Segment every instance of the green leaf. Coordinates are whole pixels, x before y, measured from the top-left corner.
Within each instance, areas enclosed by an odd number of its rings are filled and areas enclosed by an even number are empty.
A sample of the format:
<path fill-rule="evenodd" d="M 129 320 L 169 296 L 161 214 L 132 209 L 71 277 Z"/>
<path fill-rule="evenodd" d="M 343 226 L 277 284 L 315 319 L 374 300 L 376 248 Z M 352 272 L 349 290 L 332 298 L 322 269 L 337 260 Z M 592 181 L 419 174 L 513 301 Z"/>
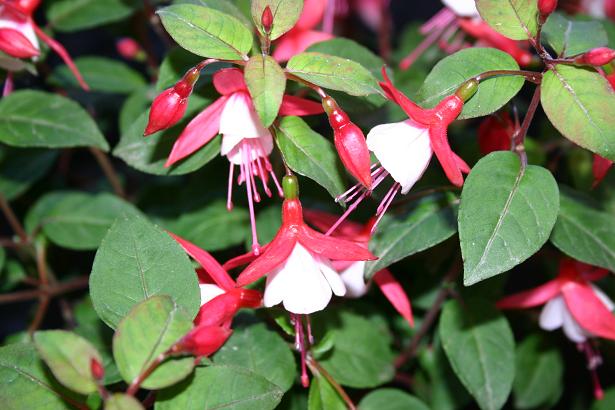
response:
<path fill-rule="evenodd" d="M 398 389 L 387 388 L 383 388 L 371 392 L 361 400 L 358 407 L 362 410 L 429 410 L 429 407 L 417 398 Z"/>
<path fill-rule="evenodd" d="M 594 209 L 562 191 L 560 199 L 560 208 L 559 215 L 550 239 L 553 244 L 564 253 L 573 258 L 592 265 L 602 267 L 615 272 L 615 219 L 611 213 L 602 212 Z"/>
<path fill-rule="evenodd" d="M 345 191 L 342 167 L 334 147 L 329 141 L 314 131 L 299 117 L 284 117 L 276 129 L 276 142 L 288 166 L 294 171 L 313 180 L 322 186 L 334 197 L 338 196 Z"/>
<path fill-rule="evenodd" d="M 226 14 L 234 17 L 239 20 L 251 31 L 253 27 L 251 22 L 246 16 L 238 7 L 233 0 L 176 0 L 172 3 L 177 4 L 194 4 L 214 9 Z"/>
<path fill-rule="evenodd" d="M 44 361 L 50 368 L 56 378 L 65 386 L 81 394 L 89 394 L 97 391 L 96 381 L 93 376 L 91 370 L 91 361 L 95 359 L 98 363 L 102 363 L 101 356 L 93 346 L 85 339 L 71 332 L 61 330 L 37 331 L 33 338 L 36 347 Z"/>
<path fill-rule="evenodd" d="M 38 149 L 22 149 L 9 147 L 0 145 L 0 190 L 6 199 L 10 201 L 18 197 L 28 190 L 30 186 L 46 175 L 54 163 L 58 155 L 56 151 L 52 150 Z"/>
<path fill-rule="evenodd" d="M 231 16 L 213 9 L 191 4 L 182 4 L 174 5 L 158 10 L 159 15 L 166 30 L 177 43 L 185 49 L 200 56 L 204 57 L 228 60 L 242 60 L 252 48 L 253 39 L 252 34 L 241 21 Z"/>
<path fill-rule="evenodd" d="M 77 250 L 87 250 L 96 249 L 112 224 L 121 215 L 141 214 L 134 206 L 111 194 L 103 193 L 94 195 L 75 191 L 50 192 L 42 197 L 29 212 L 26 219 L 26 226 L 29 232 L 33 232 L 36 227 L 42 227 L 44 234 L 54 243 L 65 248 Z"/>
<path fill-rule="evenodd" d="M 113 353 L 119 370 L 125 382 L 130 383 L 150 367 L 153 362 L 162 354 L 166 352 L 178 341 L 192 329 L 191 319 L 184 310 L 173 301 L 169 296 L 163 295 L 151 297 L 135 306 L 119 324 L 113 339 Z M 171 358 L 166 360 L 155 369 L 143 382 L 142 386 L 147 389 L 160 389 L 171 385 L 183 379 L 190 374 L 194 366 L 194 358 L 189 356 L 180 358 Z"/>
<path fill-rule="evenodd" d="M 601 23 L 597 21 L 576 21 L 570 20 L 560 13 L 556 12 L 550 15 L 546 23 L 543 27 L 543 37 L 558 55 L 563 57 L 572 56 L 588 51 L 594 48 L 607 45 L 608 41 L 607 35 Z"/>
<path fill-rule="evenodd" d="M 372 73 L 360 64 L 351 60 L 320 53 L 312 52 L 304 52 L 291 58 L 286 67 L 287 72 L 324 88 L 341 91 L 356 96 L 364 96 L 372 94 L 382 94 L 376 78 Z"/>
<path fill-rule="evenodd" d="M 328 329 L 334 329 L 334 345 L 332 350 L 319 359 L 319 363 L 327 370 L 336 381 L 343 385 L 355 388 L 371 388 L 391 381 L 395 373 L 394 367 L 392 363 L 394 355 L 390 348 L 391 338 L 387 328 L 362 317 L 348 312 L 327 312 L 327 316 L 323 317 L 317 316 L 318 322 L 325 322 L 321 324 Z"/>
<path fill-rule="evenodd" d="M 138 400 L 131 396 L 125 394 L 119 393 L 115 393 L 108 399 L 105 402 L 104 410 L 141 410 L 145 408 L 142 405 Z"/>
<path fill-rule="evenodd" d="M 261 22 L 264 10 L 268 5 L 273 15 L 273 22 L 270 34 L 271 40 L 275 40 L 291 29 L 297 22 L 302 12 L 304 4 L 304 0 L 253 0 L 251 3 L 251 14 L 255 25 L 262 35 L 265 35 Z"/>
<path fill-rule="evenodd" d="M 327 380 L 318 373 L 316 373 L 312 379 L 309 391 L 307 410 L 344 410 L 348 408 L 340 396 Z"/>
<path fill-rule="evenodd" d="M 436 64 L 417 93 L 417 103 L 427 108 L 433 108 L 446 97 L 455 93 L 458 88 L 467 80 L 487 71 L 498 70 L 519 70 L 519 66 L 509 54 L 493 48 L 467 48 L 446 57 Z M 520 90 L 524 83 L 524 78 L 520 76 L 504 75 L 489 78 L 480 82 L 477 93 L 465 104 L 459 119 L 465 119 L 485 116 L 498 110 L 514 97 Z"/>
<path fill-rule="evenodd" d="M 537 1 L 533 0 L 476 0 L 476 6 L 482 18 L 495 30 L 509 38 L 516 40 L 525 40 L 536 35 L 538 24 L 538 16 Z"/>
<path fill-rule="evenodd" d="M 379 271 L 409 256 L 430 248 L 444 241 L 456 233 L 457 227 L 455 222 L 457 205 L 454 197 L 444 197 L 440 195 L 433 195 L 417 201 L 410 211 L 401 216 L 385 216 L 381 222 L 378 229 L 370 242 L 370 251 L 380 259 L 366 264 L 365 276 L 368 280 Z"/>
<path fill-rule="evenodd" d="M 217 409 L 240 410 L 274 410 L 281 401 L 283 392 L 280 388 L 263 377 L 254 373 L 247 369 L 233 366 L 213 365 L 205 367 L 197 367 L 192 377 L 177 385 L 159 392 L 156 397 L 156 410 L 213 410 Z"/>
<path fill-rule="evenodd" d="M 158 77 L 156 84 L 156 90 L 160 91 L 160 92 L 172 86 L 191 68 L 197 65 L 203 59 L 179 47 L 175 47 L 166 54 L 160 66 Z M 206 80 L 205 74 L 212 65 L 216 68 L 220 64 L 213 64 L 205 67 L 201 74 L 200 80 L 198 84 Z"/>
<path fill-rule="evenodd" d="M 107 0 L 103 1 L 97 0 L 60 0 L 52 3 L 47 12 L 47 18 L 49 25 L 58 30 L 69 32 L 95 27 L 124 19 L 132 14 L 141 3 L 136 0 Z"/>
<path fill-rule="evenodd" d="M 119 144 L 113 149 L 113 155 L 123 160 L 130 166 L 145 173 L 157 175 L 181 175 L 189 173 L 201 168 L 206 164 L 219 155 L 221 142 L 218 136 L 186 159 L 169 167 L 163 167 L 175 141 L 183 129 L 182 123 L 168 130 L 158 132 L 144 138 L 143 133 L 148 121 L 149 113 L 145 112 L 138 117 L 127 131 L 121 136 Z M 186 117 L 190 118 L 190 112 L 195 112 L 191 109 Z M 204 101 L 200 99 L 200 104 Z"/>
<path fill-rule="evenodd" d="M 4 264 L 6 260 L 6 253 L 4 249 L 5 248 L 0 248 L 0 271 L 1 273 L 4 267 Z"/>
<path fill-rule="evenodd" d="M 276 333 L 269 330 L 262 323 L 241 329 L 236 329 L 231 337 L 213 358 L 213 365 L 243 368 L 253 373 L 255 377 L 262 377 L 277 387 L 284 393 L 292 387 L 296 374 L 296 367 L 293 355 L 287 343 Z"/>
<path fill-rule="evenodd" d="M 156 95 L 156 91 L 151 87 L 147 86 L 135 91 L 126 98 L 120 110 L 119 117 L 119 127 L 120 135 L 125 135 L 136 120 L 144 111 L 148 109 Z"/>
<path fill-rule="evenodd" d="M 96 124 L 83 108 L 73 101 L 59 95 L 38 91 L 25 90 L 14 92 L 0 101 L 0 141 L 9 145 L 21 147 L 39 147 L 58 148 L 92 146 L 107 151 L 109 147 L 104 137 L 99 130 Z"/>
<path fill-rule="evenodd" d="M 543 336 L 536 334 L 527 337 L 516 349 L 516 372 L 513 387 L 513 391 L 515 399 L 515 409 L 532 409 L 553 404 L 554 398 L 558 398 L 562 388 L 564 367 L 561 355 L 557 348 L 547 343 Z"/>
<path fill-rule="evenodd" d="M 286 77 L 284 71 L 272 57 L 266 56 L 256 55 L 249 60 L 244 70 L 244 77 L 257 113 L 265 127 L 269 127 L 277 117 L 282 101 L 286 86 Z"/>
<path fill-rule="evenodd" d="M 11 259 L 0 261 L 0 266 L 4 263 L 4 268 L 0 267 L 0 292 L 7 292 L 15 288 L 22 283 L 22 281 L 28 276 L 23 266 L 18 261 Z M 0 253 L 1 254 L 0 259 L 5 258 L 5 252 L 3 247 Z M 8 343 L 6 339 L 4 343 Z"/>
<path fill-rule="evenodd" d="M 492 153 L 480 160 L 475 166 L 467 179 L 462 192 L 458 219 L 461 248 L 464 262 L 464 284 L 468 286 L 506 271 L 521 263 L 540 249 L 548 239 L 556 220 L 559 207 L 559 196 L 557 183 L 549 171 L 541 167 L 530 165 L 522 169 L 518 155 L 511 152 L 500 151 Z"/>
<path fill-rule="evenodd" d="M 471 299 L 464 299 L 464 306 L 460 305 L 458 301 L 452 300 L 446 303 L 442 312 L 439 325 L 439 334 L 442 340 L 444 350 L 455 372 L 461 381 L 483 410 L 494 410 L 499 409 L 504 405 L 511 390 L 515 372 L 514 343 L 513 335 L 506 318 L 491 306 Z"/>
<path fill-rule="evenodd" d="M 226 249 L 232 246 L 240 244 L 244 241 L 246 233 L 249 229 L 249 216 L 245 208 L 235 207 L 229 212 L 226 207 L 226 201 L 221 200 L 217 200 L 210 203 L 206 206 L 196 211 L 184 213 L 176 220 L 163 223 L 172 232 L 194 243 L 200 247 L 211 252 Z"/>
<path fill-rule="evenodd" d="M 96 254 L 90 278 L 90 294 L 95 308 L 100 318 L 110 326 L 114 328 L 123 317 L 138 303 L 152 296 L 160 294 L 171 296 L 177 304 L 184 308 L 191 317 L 195 316 L 200 306 L 200 293 L 196 274 L 187 256 L 180 246 L 164 232 L 141 217 L 133 216 L 123 216 L 115 222 L 103 240 Z"/>
<path fill-rule="evenodd" d="M 615 118 L 615 93 L 606 79 L 593 70 L 563 65 L 556 65 L 543 76 L 541 101 L 542 105 L 551 123 L 566 137 L 578 145 L 615 162 L 615 127 L 613 127 L 613 118 Z"/>
<path fill-rule="evenodd" d="M 96 91 L 123 94 L 127 94 L 146 86 L 145 80 L 141 74 L 120 61 L 94 56 L 76 58 L 75 63 L 77 67 L 92 91 Z M 79 88 L 80 86 L 75 77 L 65 64 L 56 68 L 48 80 L 53 84 L 62 87 L 68 87 Z"/>
<path fill-rule="evenodd" d="M 17 343 L 0 348 L 0 399 L 3 409 L 10 410 L 30 409 L 51 410 L 72 409 L 62 398 L 63 391 L 59 387 L 39 358 L 34 345 L 30 343 Z"/>

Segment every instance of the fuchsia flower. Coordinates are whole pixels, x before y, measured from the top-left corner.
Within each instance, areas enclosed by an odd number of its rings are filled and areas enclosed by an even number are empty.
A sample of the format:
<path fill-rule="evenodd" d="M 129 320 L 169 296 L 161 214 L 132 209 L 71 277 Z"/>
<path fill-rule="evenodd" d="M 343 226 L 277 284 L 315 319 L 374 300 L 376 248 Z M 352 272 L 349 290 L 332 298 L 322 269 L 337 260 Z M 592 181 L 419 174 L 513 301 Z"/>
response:
<path fill-rule="evenodd" d="M 304 51 L 313 44 L 334 38 L 331 34 L 325 32 L 313 30 L 322 20 L 327 4 L 327 0 L 305 0 L 303 10 L 300 17 L 295 26 L 276 41 L 276 46 L 272 56 L 277 60 L 281 62 L 289 60 L 293 56 Z"/>
<path fill-rule="evenodd" d="M 434 152 L 449 179 L 455 186 L 462 186 L 464 181 L 461 173 L 469 173 L 470 167 L 452 151 L 448 142 L 447 135 L 448 126 L 458 117 L 464 107 L 464 100 L 470 99 L 479 84 L 473 80 L 467 82 L 454 94 L 444 99 L 433 109 L 422 109 L 393 86 L 384 68 L 382 72 L 385 80 L 380 85 L 389 99 L 401 106 L 408 116 L 408 120 L 399 123 L 379 125 L 371 130 L 367 137 L 367 145 L 379 161 L 380 167 L 374 165 L 372 189 L 375 189 L 389 174 L 395 182 L 383 199 L 376 213 L 377 219 L 372 229 L 373 231 L 399 191 L 405 195 L 424 173 Z M 357 185 L 340 196 L 337 200 L 354 201 L 337 223 L 330 228 L 330 232 L 334 231 L 337 227 L 371 192 Z"/>
<path fill-rule="evenodd" d="M 492 115 L 481 122 L 478 131 L 478 140 L 480 152 L 485 155 L 495 151 L 507 151 L 511 149 L 512 140 L 511 139 L 516 129 L 516 125 L 511 118 L 507 111 L 503 111 L 500 113 Z"/>
<path fill-rule="evenodd" d="M 245 182 L 252 224 L 253 247 L 258 254 L 259 246 L 256 232 L 253 202 L 260 202 L 255 179 L 260 177 L 266 196 L 272 195 L 268 185 L 269 177 L 273 180 L 281 196 L 282 190 L 268 158 L 273 149 L 273 139 L 269 130 L 263 126 L 255 110 L 241 70 L 233 68 L 219 70 L 213 77 L 214 87 L 222 96 L 193 119 L 186 127 L 178 138 L 173 147 L 165 166 L 169 166 L 192 154 L 212 140 L 218 133 L 222 135 L 221 155 L 226 156 L 230 163 L 227 208 L 232 210 L 232 189 L 235 165 L 241 169 L 238 178 L 239 185 Z M 318 114 L 323 112 L 322 106 L 315 102 L 285 94 L 279 113 L 280 116 L 291 115 L 301 116 Z"/>
<path fill-rule="evenodd" d="M 478 12 L 474 0 L 442 0 L 445 7 L 420 28 L 421 34 L 426 35 L 425 40 L 405 58 L 400 62 L 400 68 L 406 70 L 430 47 L 437 42 L 448 53 L 453 53 L 467 46 L 464 39 L 466 35 L 475 38 L 478 45 L 497 48 L 511 55 L 520 65 L 525 66 L 531 62 L 532 57 L 528 50 L 526 44 L 509 39 L 491 28 L 487 23 L 483 21 Z"/>
<path fill-rule="evenodd" d="M 384 269 L 373 275 L 373 280 L 392 305 L 408 323 L 413 328 L 414 323 L 410 300 L 403 289 L 400 283 L 396 280 L 388 269 Z M 370 284 L 365 282 L 364 276 L 366 261 L 335 261 L 331 264 L 338 272 L 346 288 L 345 298 L 360 298 L 368 292 Z M 345 221 L 339 225 L 333 236 L 339 238 L 355 242 L 367 249 L 372 233 L 372 226 L 376 219 L 372 219 L 365 225 L 349 221 Z M 324 233 L 337 222 L 338 217 L 323 211 L 305 210 L 305 219 Z"/>
<path fill-rule="evenodd" d="M 262 303 L 262 294 L 257 291 L 237 287 L 235 282 L 218 262 L 208 253 L 188 241 L 173 234 L 169 233 L 183 248 L 186 252 L 202 266 L 198 271 L 201 294 L 201 307 L 195 321 L 195 328 L 186 335 L 179 343 L 178 350 L 187 351 L 198 357 L 211 355 L 223 345 L 232 333 L 231 327 L 232 319 L 241 308 L 259 308 Z"/>
<path fill-rule="evenodd" d="M 64 47 L 46 34 L 34 21 L 32 17 L 35 10 L 40 4 L 40 0 L 2 0 L 0 3 L 0 50 L 10 56 L 17 58 L 28 58 L 37 57 L 40 53 L 40 48 L 37 37 L 39 37 L 62 58 L 74 75 L 83 89 L 90 90 Z"/>

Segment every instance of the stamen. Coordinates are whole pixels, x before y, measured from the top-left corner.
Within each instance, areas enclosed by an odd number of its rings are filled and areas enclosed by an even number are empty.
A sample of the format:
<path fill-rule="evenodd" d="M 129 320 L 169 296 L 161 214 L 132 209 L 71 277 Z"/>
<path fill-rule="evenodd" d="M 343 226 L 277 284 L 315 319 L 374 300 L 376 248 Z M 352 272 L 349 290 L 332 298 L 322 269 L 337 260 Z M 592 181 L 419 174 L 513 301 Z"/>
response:
<path fill-rule="evenodd" d="M 331 235 L 337 228 L 358 206 L 368 195 L 370 193 L 364 190 L 361 195 L 355 202 L 351 204 L 345 212 L 329 229 L 325 234 L 327 236 Z"/>
<path fill-rule="evenodd" d="M 244 140 L 243 143 L 246 147 L 245 151 L 247 155 L 247 167 L 248 175 L 250 180 L 253 193 L 254 201 L 258 203 L 262 200 L 257 190 L 254 176 L 255 170 L 253 162 L 251 146 L 249 144 L 247 140 Z"/>
<path fill-rule="evenodd" d="M 430 32 L 435 28 L 440 28 L 449 24 L 456 18 L 455 14 L 452 11 L 445 7 L 443 8 L 425 23 L 420 27 L 419 32 L 424 35 Z"/>
<path fill-rule="evenodd" d="M 577 345 L 578 349 L 583 351 L 586 357 L 588 370 L 590 371 L 591 378 L 592 380 L 594 397 L 598 400 L 602 399 L 604 395 L 604 392 L 597 372 L 597 368 L 603 363 L 602 358 L 597 350 L 592 347 L 590 341 L 586 341 Z"/>
<path fill-rule="evenodd" d="M 233 209 L 232 197 L 233 187 L 233 183 L 234 165 L 233 163 L 229 161 L 229 176 L 228 180 L 227 199 L 227 210 L 230 211 Z"/>
<path fill-rule="evenodd" d="M 379 223 L 389 207 L 393 201 L 396 195 L 400 188 L 400 184 L 395 182 L 389 191 L 378 208 L 377 213 L 377 219 L 371 229 L 370 235 L 374 233 Z"/>
<path fill-rule="evenodd" d="M 305 337 L 303 329 L 302 317 L 301 315 L 290 313 L 292 322 L 294 318 L 295 332 L 295 342 L 296 350 L 300 352 L 301 360 L 301 380 L 302 384 L 305 388 L 309 387 L 309 378 L 307 372 L 306 359 L 307 353 L 307 349 L 305 343 Z"/>
<path fill-rule="evenodd" d="M 455 23 L 455 28 L 457 25 L 455 22 L 456 16 L 453 12 L 446 8 L 444 8 L 425 24 L 420 29 L 421 34 L 425 34 L 429 33 L 425 39 L 406 57 L 401 61 L 399 66 L 402 70 L 406 70 L 432 45 L 436 42 L 449 27 L 450 25 Z"/>
<path fill-rule="evenodd" d="M 2 96 L 5 97 L 9 95 L 13 92 L 14 88 L 13 75 L 12 71 L 7 71 L 7 73 L 3 89 Z"/>
<path fill-rule="evenodd" d="M 267 196 L 271 198 L 272 197 L 272 193 L 267 184 L 267 177 L 264 171 L 262 164 L 262 159 L 261 157 L 257 157 L 256 161 L 255 161 L 258 167 L 259 175 L 262 182 L 263 188 Z"/>
<path fill-rule="evenodd" d="M 257 236 L 255 215 L 253 199 L 252 194 L 252 181 L 250 177 L 245 178 L 246 183 L 246 187 L 248 198 L 249 211 L 250 217 L 252 236 L 252 246 L 254 254 L 257 256 L 260 254 L 260 247 Z M 242 174 L 246 175 L 250 172 L 249 168 L 250 164 L 248 160 L 248 154 L 245 149 L 245 145 L 240 148 L 241 151 L 242 159 L 241 169 L 242 167 Z"/>

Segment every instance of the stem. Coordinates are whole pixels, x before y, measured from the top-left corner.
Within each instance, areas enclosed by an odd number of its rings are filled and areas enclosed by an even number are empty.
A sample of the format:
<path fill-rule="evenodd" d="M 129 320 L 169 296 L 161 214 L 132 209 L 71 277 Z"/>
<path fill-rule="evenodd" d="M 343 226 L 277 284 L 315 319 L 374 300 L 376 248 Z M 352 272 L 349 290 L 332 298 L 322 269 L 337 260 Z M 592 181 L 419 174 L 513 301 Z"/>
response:
<path fill-rule="evenodd" d="M 523 76 L 528 81 L 532 82 L 536 84 L 540 84 L 542 80 L 542 74 L 536 72 L 524 70 L 494 70 L 490 71 L 487 71 L 473 78 L 477 81 L 481 81 L 493 77 L 505 75 L 512 75 Z"/>
<path fill-rule="evenodd" d="M 24 228 L 16 216 L 5 197 L 3 193 L 0 192 L 0 207 L 6 218 L 9 223 L 14 231 L 19 237 L 22 242 L 28 242 L 28 236 Z"/>
<path fill-rule="evenodd" d="M 49 283 L 49 277 L 46 262 L 46 246 L 40 243 L 35 245 L 35 255 L 37 270 L 38 271 L 40 287 L 47 287 Z M 47 293 L 44 292 L 39 295 L 39 305 L 35 314 L 35 316 L 32 322 L 28 328 L 28 333 L 33 334 L 40 326 L 43 320 L 51 299 Z"/>
<path fill-rule="evenodd" d="M 380 55 L 385 63 L 389 63 L 391 55 L 391 34 L 392 20 L 390 8 L 390 3 L 386 1 L 381 1 L 381 21 L 378 32 L 378 38 Z"/>
<path fill-rule="evenodd" d="M 399 355 L 395 361 L 395 367 L 399 368 L 406 362 L 415 356 L 421 341 L 427 334 L 437 318 L 442 306 L 446 300 L 450 293 L 450 285 L 454 283 L 461 272 L 461 266 L 457 260 L 444 278 L 442 287 L 437 295 L 433 305 L 431 306 L 424 319 L 419 329 L 412 339 L 409 346 Z"/>
<path fill-rule="evenodd" d="M 5 304 L 25 301 L 38 298 L 44 295 L 51 297 L 55 297 L 61 295 L 77 290 L 87 288 L 89 280 L 88 276 L 82 276 L 66 282 L 47 287 L 42 286 L 38 289 L 21 291 L 0 295 L 0 305 Z"/>
<path fill-rule="evenodd" d="M 111 162 L 105 153 L 99 149 L 94 147 L 90 147 L 89 150 L 93 155 L 103 171 L 106 177 L 110 183 L 116 195 L 120 197 L 125 198 L 125 192 L 121 183 L 120 179 L 113 166 Z"/>
<path fill-rule="evenodd" d="M 525 151 L 524 145 L 524 141 L 539 104 L 540 103 L 541 87 L 537 85 L 529 107 L 525 117 L 521 126 L 513 136 L 513 142 L 515 147 L 515 151 L 520 157 L 522 164 L 522 168 L 525 168 L 527 165 L 527 155 Z"/>
<path fill-rule="evenodd" d="M 290 80 L 292 80 L 300 83 L 312 89 L 322 98 L 326 98 L 328 96 L 327 95 L 324 90 L 320 87 L 306 80 L 300 78 L 288 72 L 286 72 L 286 77 Z"/>
<path fill-rule="evenodd" d="M 157 356 L 147 368 L 140 374 L 135 378 L 126 391 L 127 395 L 133 396 L 137 393 L 140 388 L 141 384 L 145 381 L 145 379 L 151 375 L 155 370 L 169 355 L 174 346 L 171 347 L 171 348 Z"/>
<path fill-rule="evenodd" d="M 346 404 L 349 410 L 356 410 L 356 407 L 351 399 L 340 384 L 310 355 L 307 355 L 306 361 L 312 373 L 316 373 L 319 374 L 325 378 L 337 392 Z"/>

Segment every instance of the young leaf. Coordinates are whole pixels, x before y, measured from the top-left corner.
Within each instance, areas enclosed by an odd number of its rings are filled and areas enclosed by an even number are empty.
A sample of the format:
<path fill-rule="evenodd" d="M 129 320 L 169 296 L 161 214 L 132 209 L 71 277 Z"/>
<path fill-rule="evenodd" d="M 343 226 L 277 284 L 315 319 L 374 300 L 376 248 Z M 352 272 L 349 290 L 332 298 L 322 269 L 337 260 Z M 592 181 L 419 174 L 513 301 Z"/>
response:
<path fill-rule="evenodd" d="M 192 329 L 192 322 L 188 314 L 168 296 L 158 295 L 148 299 L 135 306 L 119 324 L 113 339 L 113 352 L 119 371 L 126 382 L 130 383 L 146 371 L 159 356 L 167 351 L 180 339 Z M 149 389 L 160 389 L 171 385 L 183 379 L 192 371 L 194 364 L 194 357 L 168 358 L 154 370 L 142 383 L 143 387 Z"/>
<path fill-rule="evenodd" d="M 516 349 L 516 369 L 513 390 L 515 401 L 515 409 L 532 409 L 552 405 L 562 392 L 564 364 L 560 353 L 557 348 L 548 344 L 543 336 L 535 334 L 525 339 Z"/>
<path fill-rule="evenodd" d="M 39 331 L 34 334 L 34 342 L 37 349 L 44 361 L 50 368 L 55 377 L 65 386 L 72 390 L 82 394 L 89 394 L 97 391 L 96 381 L 91 371 L 91 361 L 95 359 L 98 363 L 102 363 L 101 357 L 97 350 L 85 339 L 71 332 L 60 330 Z"/>
<path fill-rule="evenodd" d="M 181 4 L 166 7 L 157 11 L 166 30 L 179 45 L 199 56 L 227 60 L 240 60 L 244 58 L 252 47 L 253 38 L 251 33 L 242 22 L 231 16 L 213 9 L 191 4 Z"/>
<path fill-rule="evenodd" d="M 0 190 L 6 199 L 10 201 L 18 197 L 29 189 L 31 185 L 38 181 L 47 173 L 54 163 L 59 153 L 55 150 L 37 149 L 22 149 L 5 146 L 0 146 Z"/>
<path fill-rule="evenodd" d="M 110 93 L 127 94 L 146 86 L 146 82 L 141 74 L 124 63 L 107 58 L 91 56 L 78 58 L 74 61 L 77 67 L 92 91 L 97 91 Z M 52 84 L 60 86 L 65 88 L 68 87 L 76 88 L 80 87 L 75 77 L 65 64 L 55 69 L 49 80 Z"/>
<path fill-rule="evenodd" d="M 245 80 L 253 101 L 256 111 L 265 127 L 269 127 L 277 117 L 286 86 L 286 78 L 283 70 L 273 58 L 269 56 L 256 55 L 249 60 L 244 71 Z"/>
<path fill-rule="evenodd" d="M 313 130 L 299 117 L 284 117 L 276 129 L 276 142 L 288 166 L 294 171 L 315 181 L 322 186 L 334 197 L 344 192 L 345 188 L 341 164 L 332 144 Z"/>
<path fill-rule="evenodd" d="M 99 0 L 82 0 L 78 1 L 70 0 L 60 0 L 52 3 L 47 11 L 47 19 L 51 27 L 60 31 L 71 32 L 99 26 L 124 19 L 129 16 L 137 9 L 140 4 L 139 0 L 106 0 L 103 2 Z"/>
<path fill-rule="evenodd" d="M 391 388 L 383 388 L 372 391 L 363 398 L 359 404 L 359 408 L 362 410 L 429 410 L 429 407 L 417 398 L 400 390 Z"/>
<path fill-rule="evenodd" d="M 563 57 L 572 56 L 588 51 L 594 48 L 608 45 L 608 40 L 607 35 L 601 23 L 597 21 L 576 21 L 567 19 L 563 14 L 557 12 L 550 15 L 546 23 L 543 27 L 543 37 L 558 55 L 562 55 Z"/>
<path fill-rule="evenodd" d="M 15 343 L 0 348 L 0 401 L 5 409 L 31 409 L 62 410 L 72 408 L 62 399 L 67 392 L 57 384 L 39 357 L 33 343 Z"/>
<path fill-rule="evenodd" d="M 504 405 L 511 390 L 515 371 L 513 334 L 505 317 L 491 306 L 471 299 L 465 299 L 463 307 L 458 301 L 452 300 L 446 303 L 442 312 L 439 325 L 439 332 L 445 352 L 455 372 L 461 381 L 483 410 L 498 410 Z"/>
<path fill-rule="evenodd" d="M 326 379 L 317 373 L 314 376 L 311 381 L 308 398 L 308 403 L 307 410 L 344 410 L 348 408 L 345 403 L 337 392 Z"/>
<path fill-rule="evenodd" d="M 536 0 L 476 0 L 476 6 L 482 18 L 495 30 L 509 38 L 516 40 L 526 40 L 536 34 L 538 25 L 538 9 Z"/>
<path fill-rule="evenodd" d="M 263 36 L 265 34 L 262 25 L 262 17 L 266 7 L 269 7 L 273 15 L 273 22 L 270 35 L 271 40 L 275 40 L 291 29 L 298 20 L 303 9 L 304 4 L 304 0 L 253 0 L 251 3 L 251 12 L 254 23 Z"/>
<path fill-rule="evenodd" d="M 125 394 L 119 393 L 114 393 L 110 398 L 106 400 L 104 410 L 143 410 L 144 408 L 138 400 L 131 396 Z"/>
<path fill-rule="evenodd" d="M 112 224 L 120 215 L 139 215 L 140 211 L 129 203 L 111 194 L 103 193 L 95 195 L 74 191 L 50 192 L 43 196 L 29 212 L 26 218 L 26 225 L 29 232 L 33 232 L 37 227 L 41 227 L 46 236 L 54 243 L 65 248 L 77 250 L 87 250 L 96 249 Z"/>
<path fill-rule="evenodd" d="M 498 70 L 519 70 L 519 66 L 509 54 L 493 48 L 467 48 L 446 57 L 436 64 L 417 93 L 417 102 L 428 109 L 435 106 L 444 98 L 452 94 L 467 80 L 487 71 Z M 480 82 L 477 93 L 465 104 L 459 119 L 465 119 L 485 116 L 498 110 L 514 97 L 520 90 L 525 82 L 522 76 L 505 75 L 486 79 Z"/>
<path fill-rule="evenodd" d="M 464 263 L 464 284 L 468 286 L 511 269 L 537 252 L 547 240 L 555 223 L 559 206 L 559 196 L 557 183 L 549 171 L 541 167 L 530 165 L 523 169 L 517 155 L 511 152 L 500 151 L 492 153 L 479 161 L 475 166 L 467 179 L 462 192 L 458 219 L 461 247 Z"/>
<path fill-rule="evenodd" d="M 25 90 L 15 92 L 3 98 L 0 102 L 0 141 L 9 145 L 23 147 L 39 147 L 58 148 L 92 146 L 107 151 L 109 147 L 104 137 L 99 130 L 96 124 L 83 108 L 73 101 L 59 95 L 38 91 Z"/>
<path fill-rule="evenodd" d="M 553 244 L 564 253 L 576 259 L 589 264 L 602 267 L 615 272 L 615 220 L 612 214 L 596 210 L 577 200 L 563 191 L 560 200 L 560 211 L 550 239 Z"/>
<path fill-rule="evenodd" d="M 103 240 L 96 254 L 90 278 L 90 292 L 93 304 L 101 319 L 110 326 L 114 328 L 125 315 L 138 303 L 152 296 L 162 294 L 171 296 L 175 302 L 186 310 L 190 317 L 194 317 L 200 305 L 200 295 L 196 273 L 185 253 L 177 243 L 164 232 L 141 217 L 133 216 L 122 216 L 115 222 Z"/>
<path fill-rule="evenodd" d="M 321 87 L 345 92 L 354 96 L 364 96 L 372 94 L 383 94 L 375 76 L 360 64 L 352 60 L 314 52 L 306 52 L 293 56 L 286 66 L 288 72 L 300 78 L 311 82 Z"/>
<path fill-rule="evenodd" d="M 593 70 L 565 65 L 555 65 L 543 76 L 541 101 L 544 109 L 550 121 L 562 134 L 575 143 L 591 151 L 611 160 L 615 160 L 615 127 L 613 127 L 613 118 L 615 118 L 615 93 L 606 79 Z"/>
<path fill-rule="evenodd" d="M 377 272 L 404 258 L 434 246 L 449 238 L 456 233 L 457 227 L 455 222 L 457 206 L 453 198 L 444 198 L 440 195 L 432 195 L 417 202 L 412 210 L 400 217 L 387 216 L 383 219 L 370 244 L 370 251 L 380 259 L 366 264 L 365 277 L 369 280 Z"/>

